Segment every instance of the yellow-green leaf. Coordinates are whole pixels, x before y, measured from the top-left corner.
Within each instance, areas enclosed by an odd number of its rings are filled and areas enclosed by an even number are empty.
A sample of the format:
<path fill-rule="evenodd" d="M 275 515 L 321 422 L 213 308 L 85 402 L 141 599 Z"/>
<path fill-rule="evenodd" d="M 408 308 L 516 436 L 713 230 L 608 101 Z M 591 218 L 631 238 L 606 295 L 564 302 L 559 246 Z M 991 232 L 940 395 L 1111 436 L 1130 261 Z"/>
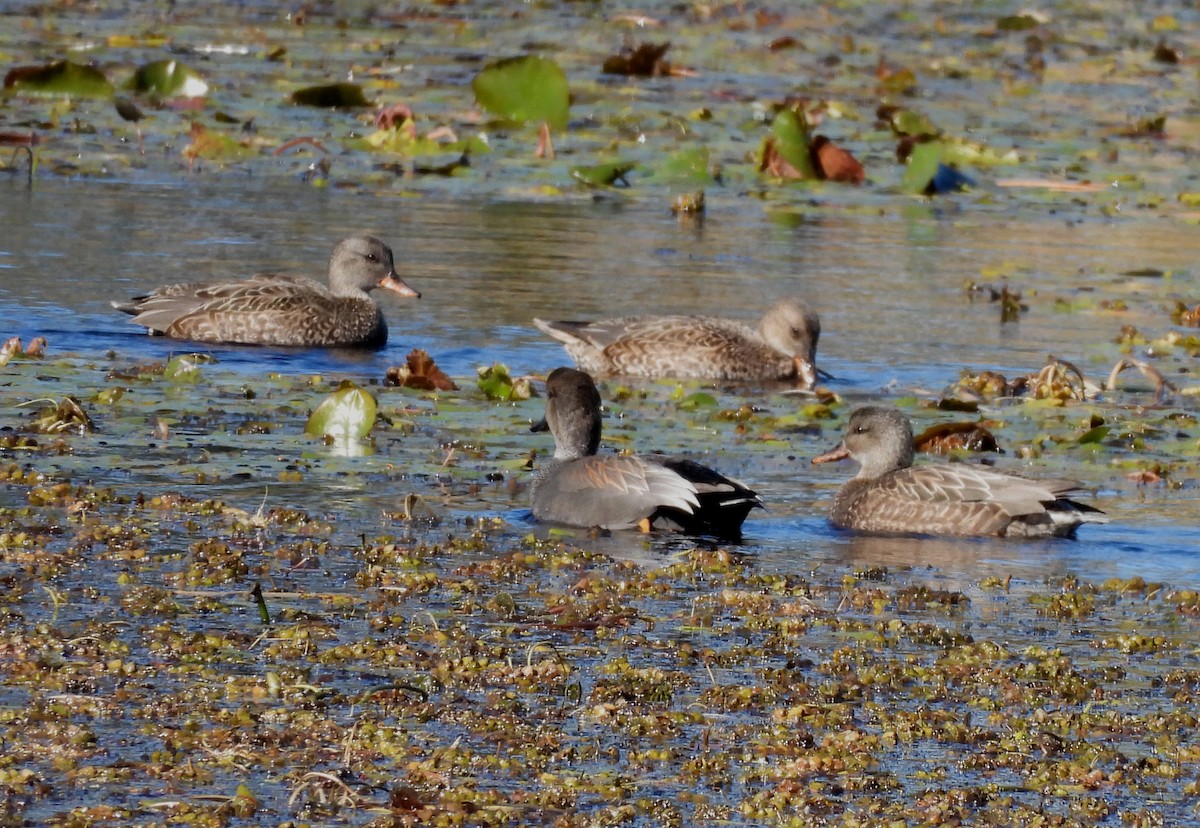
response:
<path fill-rule="evenodd" d="M 345 381 L 320 403 L 310 416 L 304 431 L 312 436 L 346 439 L 361 439 L 369 433 L 375 422 L 377 410 L 376 400 L 370 393 L 349 381 Z"/>
<path fill-rule="evenodd" d="M 499 60 L 487 66 L 472 80 L 472 87 L 479 105 L 497 117 L 520 123 L 547 123 L 554 129 L 565 129 L 568 121 L 570 96 L 567 79 L 561 68 L 552 60 L 534 55 Z"/>
<path fill-rule="evenodd" d="M 201 97 L 207 94 L 208 84 L 191 68 L 175 60 L 163 60 L 144 65 L 137 70 L 130 82 L 131 87 L 137 91 L 153 93 L 163 97 Z"/>
<path fill-rule="evenodd" d="M 4 86 L 23 94 L 42 96 L 55 96 L 81 98 L 112 98 L 115 89 L 98 69 L 64 60 L 42 66 L 27 66 L 15 68 L 9 71 L 5 78 Z"/>

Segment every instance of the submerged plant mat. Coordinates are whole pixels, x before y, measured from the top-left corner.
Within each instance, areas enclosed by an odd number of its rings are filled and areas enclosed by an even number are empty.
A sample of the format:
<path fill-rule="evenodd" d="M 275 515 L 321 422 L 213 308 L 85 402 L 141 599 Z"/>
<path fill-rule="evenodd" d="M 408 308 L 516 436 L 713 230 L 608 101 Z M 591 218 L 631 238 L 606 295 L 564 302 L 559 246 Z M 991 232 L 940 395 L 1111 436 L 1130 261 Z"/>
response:
<path fill-rule="evenodd" d="M 730 546 L 628 533 L 617 539 L 531 526 L 522 516 L 531 449 L 545 437 L 526 433 L 544 400 L 494 401 L 467 380 L 458 392 L 371 386 L 379 404 L 373 455 L 349 455 L 303 434 L 308 411 L 340 384 L 335 377 L 244 376 L 213 362 L 199 363 L 185 384 L 164 365 L 56 356 L 52 342 L 47 357 L 9 362 L 0 385 L 0 698 L 0 783 L 6 824 L 399 825 L 1156 825 L 1194 821 L 1200 765 L 1195 699 L 1200 689 L 1200 593 L 1136 579 L 1093 582 L 1069 572 L 1032 580 L 990 577 L 948 588 L 933 569 L 811 563 L 820 537 L 798 544 L 791 565 L 769 565 Z M 834 399 L 798 410 L 788 395 L 753 393 L 695 407 L 695 387 L 605 385 L 610 446 L 629 444 L 639 423 L 678 420 L 672 451 L 699 425 L 763 463 L 787 444 L 807 452 L 832 441 L 849 406 Z M 992 424 L 1006 446 L 1036 445 L 1092 484 L 1111 475 L 1074 453 L 1121 450 L 1077 439 L 1090 410 L 1036 409 L 1029 425 L 1009 416 Z M 47 382 L 88 415 L 93 429 L 41 430 Z M 971 553 L 971 541 L 929 541 L 929 559 Z M 1153 454 L 1167 476 L 1195 475 L 1194 463 Z M 900 400 L 924 427 L 944 416 Z M 1100 410 L 1122 431 L 1119 406 Z"/>
<path fill-rule="evenodd" d="M 549 198 L 582 193 L 570 172 L 620 160 L 637 167 L 621 197 L 662 197 L 656 182 L 679 152 L 707 151 L 727 194 L 836 206 L 905 202 L 925 191 L 939 159 L 977 185 L 952 197 L 983 205 L 1020 203 L 1113 216 L 1141 210 L 1193 219 L 1200 185 L 1191 156 L 1200 128 L 1192 103 L 1199 34 L 1182 15 L 1129 11 L 1122 3 L 1058 4 L 1027 28 L 1012 27 L 998 10 L 918 2 L 897 13 L 885 2 L 805 8 L 647 2 L 635 14 L 582 3 L 436 3 L 419 9 L 375 4 L 309 4 L 293 9 L 266 4 L 180 3 L 148 14 L 137 4 L 105 0 L 86 4 L 50 4 L 36 26 L 16 14 L 0 17 L 0 54 L 6 62 L 5 130 L 37 144 L 38 175 L 162 182 L 164 176 L 251 175 L 377 192 L 423 188 Z M 861 188 L 801 176 L 760 176 L 758 152 L 780 107 L 802 100 L 837 172 L 827 177 L 867 183 Z M 147 67 L 164 65 L 204 78 L 206 96 L 181 102 L 148 94 L 136 104 L 147 118 L 130 123 L 108 98 L 113 87 L 126 90 Z M 377 114 L 401 102 L 416 114 L 419 135 L 457 136 L 451 160 L 437 141 L 397 149 L 364 141 Z M 667 44 L 684 77 L 604 74 L 605 57 Z M 552 66 L 562 77 L 537 99 L 554 100 L 548 111 L 518 112 L 510 101 L 529 98 L 522 69 Z M 914 169 L 897 159 L 898 139 L 937 138 L 930 169 Z M 493 118 L 551 120 L 557 154 L 532 152 L 536 124 L 514 128 Z M 309 175 L 312 153 L 281 149 L 311 146 L 319 140 L 326 174 Z M 5 157 L 0 164 L 24 170 L 25 157 Z M 50 77 L 48 94 L 33 81 Z"/>

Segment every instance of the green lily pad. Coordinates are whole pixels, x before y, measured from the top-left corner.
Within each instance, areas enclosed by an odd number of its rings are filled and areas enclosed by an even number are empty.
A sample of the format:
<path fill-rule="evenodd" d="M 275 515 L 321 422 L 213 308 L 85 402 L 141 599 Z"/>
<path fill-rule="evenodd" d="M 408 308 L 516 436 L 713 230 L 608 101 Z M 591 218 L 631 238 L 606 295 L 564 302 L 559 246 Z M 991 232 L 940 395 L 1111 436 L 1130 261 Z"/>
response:
<path fill-rule="evenodd" d="M 940 142 L 932 141 L 917 144 L 913 147 L 901 184 L 902 192 L 915 195 L 924 194 L 936 174 L 941 163 L 942 146 Z"/>
<path fill-rule="evenodd" d="M 369 433 L 376 420 L 377 406 L 375 397 L 349 380 L 342 382 L 338 389 L 326 397 L 311 414 L 305 426 L 305 433 L 313 436 L 346 439 L 361 439 Z"/>
<path fill-rule="evenodd" d="M 44 96 L 83 98 L 112 98 L 115 89 L 98 69 L 64 60 L 42 66 L 24 66 L 11 69 L 5 77 L 4 86 L 21 94 Z"/>
<path fill-rule="evenodd" d="M 1078 438 L 1078 444 L 1098 443 L 1104 439 L 1111 430 L 1111 426 L 1101 425 L 1091 428 Z"/>
<path fill-rule="evenodd" d="M 247 157 L 250 151 L 235 138 L 216 129 L 208 129 L 198 122 L 192 122 L 189 132 L 191 142 L 183 148 L 182 153 L 189 160 L 202 159 L 217 161 L 236 161 Z"/>
<path fill-rule="evenodd" d="M 903 109 L 898 109 L 890 116 L 889 123 L 894 133 L 903 136 L 937 135 L 940 131 L 927 116 L 911 110 Z"/>
<path fill-rule="evenodd" d="M 626 174 L 637 166 L 635 162 L 616 161 L 597 165 L 572 167 L 569 172 L 573 178 L 589 186 L 596 187 L 615 186 L 618 182 L 628 186 L 628 182 L 625 178 Z"/>
<path fill-rule="evenodd" d="M 527 378 L 519 378 L 515 380 L 511 377 L 507 366 L 501 363 L 494 363 L 491 367 L 478 367 L 478 374 L 477 385 L 489 400 L 510 401 L 517 401 L 531 398 L 533 394 L 532 386 Z"/>
<path fill-rule="evenodd" d="M 765 139 L 760 154 L 760 169 L 788 179 L 812 180 L 817 178 L 810 155 L 810 135 L 807 125 L 795 111 L 786 109 L 779 112 L 772 123 L 771 136 Z"/>
<path fill-rule="evenodd" d="M 567 79 L 562 69 L 553 60 L 535 56 L 524 56 L 497 61 L 487 66 L 472 80 L 472 87 L 479 105 L 495 116 L 519 123 L 546 123 L 555 129 L 565 129 L 569 116 L 570 94 Z"/>
<path fill-rule="evenodd" d="M 943 138 L 941 141 L 942 149 L 941 159 L 944 164 L 964 165 L 984 167 L 1020 164 L 1020 154 L 1014 149 L 1000 151 L 979 143 L 956 138 Z"/>
<path fill-rule="evenodd" d="M 706 392 L 694 392 L 681 399 L 678 403 L 678 408 L 685 410 L 691 410 L 701 408 L 717 407 L 719 403 L 716 397 Z"/>
<path fill-rule="evenodd" d="M 137 70 L 130 82 L 130 86 L 137 91 L 153 93 L 163 97 L 202 97 L 207 94 L 209 87 L 196 71 L 176 60 L 163 60 L 144 65 Z"/>
<path fill-rule="evenodd" d="M 163 371 L 163 376 L 168 382 L 177 383 L 194 383 L 199 381 L 201 374 L 201 365 L 215 361 L 211 356 L 203 354 L 184 354 L 173 358 L 167 363 Z"/>
<path fill-rule="evenodd" d="M 1038 27 L 1042 22 L 1035 15 L 1024 13 L 1017 14 L 1000 17 L 996 22 L 997 31 L 1014 32 L 1027 31 Z"/>
<path fill-rule="evenodd" d="M 447 155 L 481 155 L 490 152 L 491 148 L 485 140 L 476 134 L 453 142 L 442 142 L 419 136 L 410 130 L 400 127 L 393 127 L 388 129 L 380 129 L 365 136 L 357 143 L 361 148 L 369 151 L 394 153 L 409 158 L 418 158 L 439 157 Z"/>
<path fill-rule="evenodd" d="M 353 108 L 368 107 L 372 104 L 367 100 L 360 85 L 348 82 L 306 87 L 293 92 L 291 98 L 292 102 L 298 105 L 325 108 Z"/>
<path fill-rule="evenodd" d="M 704 187 L 714 183 L 711 169 L 709 148 L 704 145 L 680 150 L 668 156 L 648 178 L 655 183 L 665 183 L 682 189 Z"/>

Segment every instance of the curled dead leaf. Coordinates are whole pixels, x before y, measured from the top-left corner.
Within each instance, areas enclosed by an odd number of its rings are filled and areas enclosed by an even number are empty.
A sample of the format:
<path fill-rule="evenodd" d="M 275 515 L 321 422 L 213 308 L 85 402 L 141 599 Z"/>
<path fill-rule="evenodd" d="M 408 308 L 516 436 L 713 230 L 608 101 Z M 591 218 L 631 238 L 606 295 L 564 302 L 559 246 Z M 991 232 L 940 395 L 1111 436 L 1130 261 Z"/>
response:
<path fill-rule="evenodd" d="M 917 451 L 939 454 L 947 454 L 955 450 L 965 450 L 979 452 L 999 452 L 1000 448 L 995 438 L 988 429 L 979 423 L 965 422 L 942 423 L 929 427 L 914 439 L 914 445 Z"/>
<path fill-rule="evenodd" d="M 1176 324 L 1187 327 L 1200 327 L 1200 303 L 1189 309 L 1185 303 L 1180 301 L 1176 303 L 1175 307 L 1171 314 L 1172 321 Z"/>
<path fill-rule="evenodd" d="M 407 355 L 405 366 L 393 366 L 387 370 L 385 381 L 387 385 L 406 387 L 422 390 L 457 390 L 458 386 L 435 363 L 428 353 L 421 349 L 414 349 Z"/>
<path fill-rule="evenodd" d="M 672 66 L 662 58 L 670 47 L 670 42 L 656 43 L 641 43 L 631 47 L 626 47 L 619 53 L 606 58 L 602 67 L 602 73 L 646 77 L 669 76 L 673 74 Z"/>
<path fill-rule="evenodd" d="M 813 165 L 822 179 L 843 183 L 862 184 L 865 178 L 865 171 L 862 165 L 847 151 L 836 145 L 825 136 L 818 135 L 813 138 L 810 150 Z"/>

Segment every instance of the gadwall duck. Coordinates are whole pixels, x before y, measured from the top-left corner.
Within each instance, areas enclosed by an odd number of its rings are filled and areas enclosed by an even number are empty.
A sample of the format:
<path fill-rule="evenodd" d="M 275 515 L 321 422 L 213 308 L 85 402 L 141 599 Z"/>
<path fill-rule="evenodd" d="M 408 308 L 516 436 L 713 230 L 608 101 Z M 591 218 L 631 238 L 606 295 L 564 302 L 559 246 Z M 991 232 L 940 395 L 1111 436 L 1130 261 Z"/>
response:
<path fill-rule="evenodd" d="M 635 316 L 583 322 L 533 320 L 536 327 L 564 344 L 566 351 L 580 369 L 596 375 L 618 375 L 657 378 L 666 377 L 737 381 L 794 380 L 802 388 L 811 388 L 816 380 L 815 358 L 820 329 L 819 315 L 797 302 L 781 300 L 767 311 L 756 329 L 736 320 L 705 316 Z"/>
<path fill-rule="evenodd" d="M 328 287 L 307 278 L 265 273 L 238 282 L 177 284 L 163 287 L 125 303 L 113 302 L 114 307 L 133 316 L 132 322 L 169 337 L 203 342 L 282 346 L 335 347 L 380 347 L 387 342 L 387 327 L 381 311 L 369 294 L 374 288 L 384 288 L 412 298 L 421 296 L 395 274 L 392 249 L 372 236 L 351 236 L 336 244 L 329 261 Z"/>
<path fill-rule="evenodd" d="M 551 431 L 555 440 L 555 456 L 541 467 L 531 486 L 532 515 L 541 520 L 583 527 L 600 527 L 605 529 L 664 528 L 736 539 L 750 509 L 763 505 L 757 494 L 741 484 L 691 460 L 663 456 L 597 455 L 601 433 L 601 398 L 590 375 L 572 368 L 558 367 L 546 378 L 546 418 L 530 428 L 534 431 Z"/>
<path fill-rule="evenodd" d="M 967 536 L 1040 537 L 1051 536 L 1072 537 L 1081 523 L 1107 523 L 1108 517 L 1098 509 L 1069 499 L 1065 496 L 1081 490 L 1080 482 L 1062 479 L 1029 479 L 993 471 L 976 465 L 956 464 L 912 466 L 914 452 L 912 427 L 907 418 L 894 409 L 866 406 L 851 413 L 841 445 L 811 460 L 817 464 L 851 458 L 862 464 L 857 476 L 843 485 L 835 497 L 830 518 L 834 526 L 872 533 L 908 533 Z"/>

